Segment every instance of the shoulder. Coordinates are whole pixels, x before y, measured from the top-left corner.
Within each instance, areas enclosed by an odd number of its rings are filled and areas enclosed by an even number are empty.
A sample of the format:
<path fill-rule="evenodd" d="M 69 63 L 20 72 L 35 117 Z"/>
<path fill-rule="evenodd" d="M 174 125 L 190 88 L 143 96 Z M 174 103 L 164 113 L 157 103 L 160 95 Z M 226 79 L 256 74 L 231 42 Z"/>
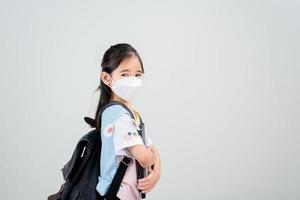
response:
<path fill-rule="evenodd" d="M 120 105 L 112 105 L 106 108 L 105 109 L 102 114 L 102 125 L 106 126 L 105 125 L 113 123 L 117 120 L 122 116 L 127 115 L 129 115 L 128 111 L 122 106 Z"/>

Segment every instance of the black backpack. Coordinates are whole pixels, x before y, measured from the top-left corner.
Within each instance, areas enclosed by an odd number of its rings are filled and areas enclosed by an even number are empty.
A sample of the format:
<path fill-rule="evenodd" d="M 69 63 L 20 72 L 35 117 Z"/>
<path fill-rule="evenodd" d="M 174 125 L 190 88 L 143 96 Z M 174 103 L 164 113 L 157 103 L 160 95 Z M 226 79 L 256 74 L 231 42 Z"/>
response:
<path fill-rule="evenodd" d="M 101 119 L 103 110 L 109 106 L 117 104 L 123 106 L 130 114 L 132 118 L 134 118 L 133 113 L 128 109 L 126 105 L 118 101 L 109 101 L 99 112 L 99 118 L 98 123 L 93 119 L 88 117 L 84 117 L 85 122 L 89 124 L 93 129 L 84 135 L 78 142 L 70 160 L 65 164 L 61 170 L 65 181 L 61 186 L 58 192 L 49 196 L 48 195 L 48 200 L 96 200 L 96 197 L 99 197 L 98 191 L 96 189 L 97 184 L 100 173 L 100 160 L 101 148 L 102 144 L 100 131 L 101 129 Z M 123 160 L 120 163 L 116 173 L 108 190 L 106 194 L 101 198 L 109 200 L 115 198 L 120 186 L 125 173 L 130 162 L 131 158 L 124 156 Z M 137 163 L 137 171 L 139 178 L 143 178 L 144 174 L 142 174 L 140 166 L 139 167 Z M 96 122 L 99 126 L 99 131 L 96 127 Z M 141 198 L 145 198 L 145 194 L 143 194 Z"/>

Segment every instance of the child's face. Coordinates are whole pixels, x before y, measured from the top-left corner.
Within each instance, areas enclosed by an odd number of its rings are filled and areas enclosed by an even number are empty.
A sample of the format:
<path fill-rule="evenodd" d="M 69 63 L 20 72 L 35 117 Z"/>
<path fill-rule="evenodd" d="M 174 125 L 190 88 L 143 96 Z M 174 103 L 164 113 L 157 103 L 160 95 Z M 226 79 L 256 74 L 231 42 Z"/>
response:
<path fill-rule="evenodd" d="M 110 76 L 115 81 L 124 77 L 131 76 L 141 77 L 143 74 L 141 65 L 137 57 L 136 56 L 132 56 L 122 61 L 117 68 L 117 69 L 114 70 Z M 104 72 L 102 72 L 101 75 L 102 81 L 107 85 L 110 87 L 112 86 L 112 81 L 110 78 L 108 73 Z"/>

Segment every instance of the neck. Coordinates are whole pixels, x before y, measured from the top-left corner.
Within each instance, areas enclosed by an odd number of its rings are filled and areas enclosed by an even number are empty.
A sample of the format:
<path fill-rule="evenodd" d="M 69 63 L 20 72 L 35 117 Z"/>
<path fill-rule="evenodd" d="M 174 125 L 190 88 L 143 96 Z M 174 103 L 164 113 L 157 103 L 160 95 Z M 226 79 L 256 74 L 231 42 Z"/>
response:
<path fill-rule="evenodd" d="M 131 102 L 125 100 L 121 98 L 113 93 L 112 96 L 111 100 L 118 101 L 123 103 L 131 110 L 133 114 L 135 119 L 139 121 L 137 122 L 140 123 L 139 117 L 137 115 L 134 111 L 135 111 L 135 110 L 132 105 Z"/>
<path fill-rule="evenodd" d="M 113 93 L 111 99 L 111 100 L 118 101 L 124 104 L 131 109 L 133 109 L 133 107 L 131 103 L 131 102 L 125 100 L 121 98 Z"/>

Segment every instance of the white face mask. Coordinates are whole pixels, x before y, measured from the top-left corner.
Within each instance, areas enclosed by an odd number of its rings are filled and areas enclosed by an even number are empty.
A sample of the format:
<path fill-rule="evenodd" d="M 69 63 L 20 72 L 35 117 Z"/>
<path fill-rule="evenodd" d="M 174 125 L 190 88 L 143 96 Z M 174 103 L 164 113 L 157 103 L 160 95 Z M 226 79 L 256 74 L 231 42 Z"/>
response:
<path fill-rule="evenodd" d="M 112 88 L 111 86 L 112 91 L 116 93 L 118 96 L 127 101 L 132 101 L 137 93 L 141 88 L 142 84 L 142 78 L 141 78 L 134 76 L 127 76 L 129 77 L 124 77 L 120 79 L 115 81 L 110 77 L 112 81 Z"/>

